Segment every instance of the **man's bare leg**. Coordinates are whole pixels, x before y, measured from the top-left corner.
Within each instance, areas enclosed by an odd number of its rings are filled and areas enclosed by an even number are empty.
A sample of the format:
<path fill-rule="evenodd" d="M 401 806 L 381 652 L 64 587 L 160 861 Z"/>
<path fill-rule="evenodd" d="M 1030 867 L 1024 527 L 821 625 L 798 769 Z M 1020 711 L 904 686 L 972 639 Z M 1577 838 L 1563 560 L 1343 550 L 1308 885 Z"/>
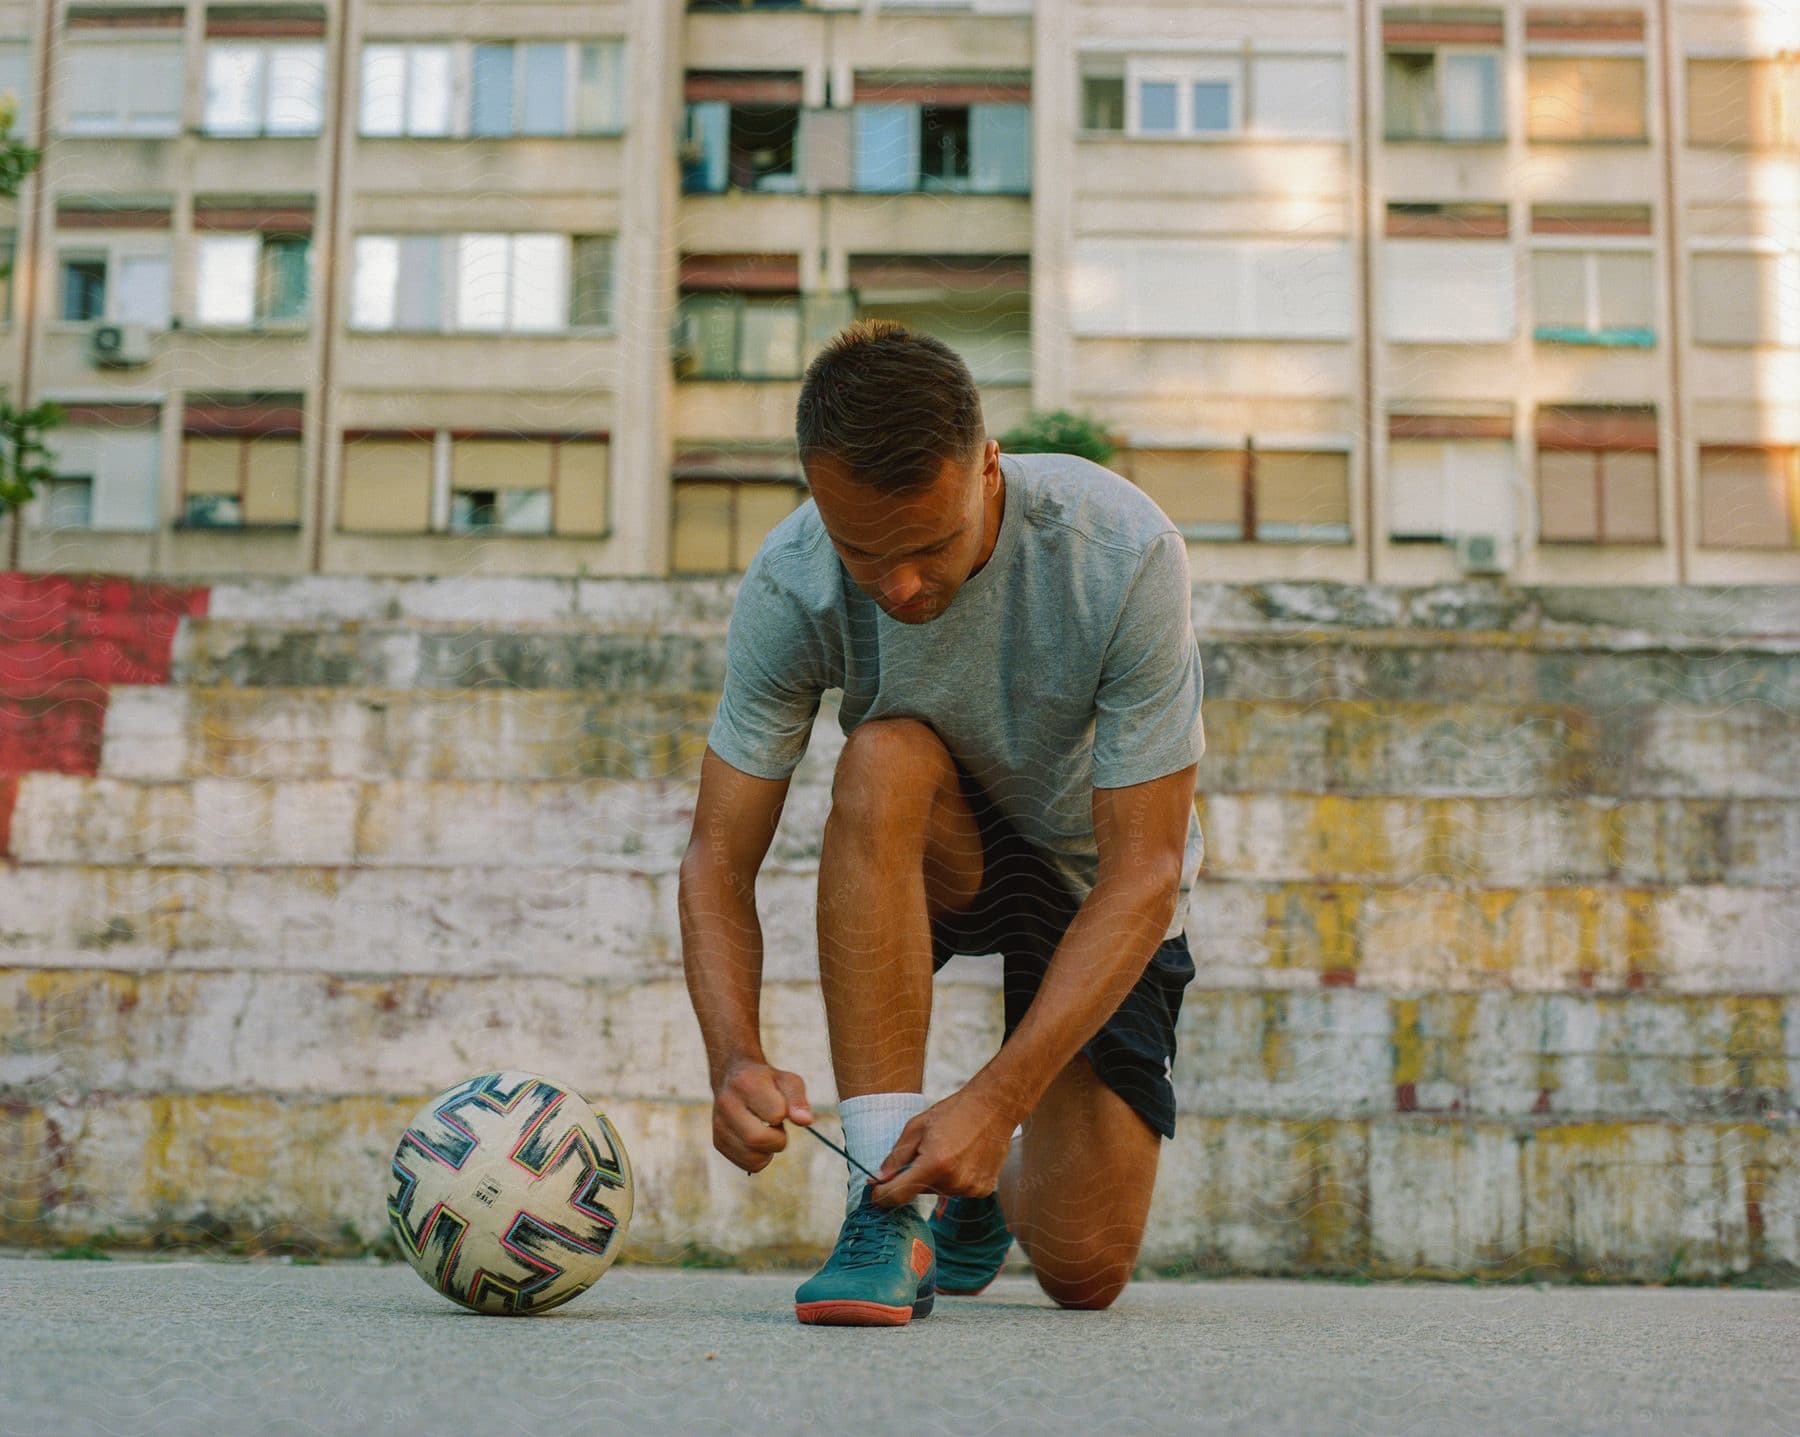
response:
<path fill-rule="evenodd" d="M 840 1100 L 872 1093 L 921 1091 L 932 991 L 930 916 L 966 909 L 979 888 L 983 866 L 979 828 L 960 789 L 955 761 L 937 733 L 921 720 L 890 719 L 865 722 L 850 734 L 835 769 L 831 808 L 825 825 L 818 877 L 818 951 L 834 1073 Z"/>
<path fill-rule="evenodd" d="M 1163 1140 L 1119 1095 L 1099 1079 L 1085 1055 L 1078 1054 L 1059 1073 L 1023 1126 L 1024 1134 L 1001 1171 L 999 1194 L 1002 1213 L 1029 1259 L 1043 1290 L 1064 1307 L 1105 1308 L 1130 1280 L 1141 1244 Z"/>

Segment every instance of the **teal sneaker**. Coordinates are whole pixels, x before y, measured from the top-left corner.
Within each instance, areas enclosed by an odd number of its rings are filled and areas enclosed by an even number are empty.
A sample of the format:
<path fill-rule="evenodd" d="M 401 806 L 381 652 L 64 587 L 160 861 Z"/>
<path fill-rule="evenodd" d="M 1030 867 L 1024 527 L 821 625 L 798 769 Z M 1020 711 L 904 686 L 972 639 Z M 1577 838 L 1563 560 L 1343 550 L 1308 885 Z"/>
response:
<path fill-rule="evenodd" d="M 836 1325 L 901 1325 L 931 1312 L 935 1293 L 936 1258 L 929 1227 L 911 1202 L 890 1210 L 872 1202 L 872 1188 L 866 1188 L 860 1203 L 845 1219 L 834 1250 L 822 1268 L 796 1290 L 795 1313 L 802 1323 Z"/>
<path fill-rule="evenodd" d="M 995 1195 L 977 1198 L 941 1196 L 928 1222 L 939 1261 L 937 1289 L 949 1295 L 975 1295 L 985 1290 L 1001 1270 L 1013 1240 Z"/>

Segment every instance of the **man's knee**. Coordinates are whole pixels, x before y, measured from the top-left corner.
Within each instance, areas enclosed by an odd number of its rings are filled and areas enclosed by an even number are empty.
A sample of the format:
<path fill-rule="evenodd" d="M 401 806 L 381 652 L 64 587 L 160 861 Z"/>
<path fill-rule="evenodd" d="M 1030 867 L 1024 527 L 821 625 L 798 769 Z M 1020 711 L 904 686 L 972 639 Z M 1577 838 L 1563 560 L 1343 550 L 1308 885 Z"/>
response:
<path fill-rule="evenodd" d="M 1041 1257 L 1034 1261 L 1034 1272 L 1042 1289 L 1061 1307 L 1086 1310 L 1101 1310 L 1111 1305 L 1132 1278 L 1133 1264 L 1114 1255 L 1092 1252 L 1078 1252 Z"/>
<path fill-rule="evenodd" d="M 922 825 L 931 814 L 931 798 L 938 784 L 955 771 L 953 760 L 939 735 L 926 722 L 908 717 L 863 722 L 848 736 L 834 771 L 831 814 L 838 822 L 866 820 L 889 834 L 913 820 Z"/>

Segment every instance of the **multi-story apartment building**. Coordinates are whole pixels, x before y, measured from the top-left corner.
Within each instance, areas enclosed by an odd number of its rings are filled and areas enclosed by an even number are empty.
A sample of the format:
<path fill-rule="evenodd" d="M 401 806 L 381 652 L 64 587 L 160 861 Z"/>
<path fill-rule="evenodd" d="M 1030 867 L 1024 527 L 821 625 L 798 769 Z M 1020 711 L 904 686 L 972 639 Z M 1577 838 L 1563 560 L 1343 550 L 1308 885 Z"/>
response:
<path fill-rule="evenodd" d="M 196 576 L 243 572 L 653 574 L 737 570 L 804 492 L 793 449 L 793 406 L 808 357 L 851 317 L 890 315 L 945 338 L 969 360 L 996 437 L 1038 407 L 1092 414 L 1118 443 L 1114 466 L 1150 492 L 1191 538 L 1196 577 L 1434 581 L 1498 561 L 1529 582 L 1762 582 L 1800 579 L 1800 25 L 1781 7 L 1672 0 L 1597 9 L 1529 3 L 1436 7 L 1325 0 L 1246 6 L 1185 0 L 786 0 L 253 3 L 0 0 L 0 77 L 44 163 L 0 213 L 13 268 L 0 317 L 0 380 L 15 403 L 57 399 L 68 419 L 52 436 L 58 477 L 6 530 L 11 565 Z"/>

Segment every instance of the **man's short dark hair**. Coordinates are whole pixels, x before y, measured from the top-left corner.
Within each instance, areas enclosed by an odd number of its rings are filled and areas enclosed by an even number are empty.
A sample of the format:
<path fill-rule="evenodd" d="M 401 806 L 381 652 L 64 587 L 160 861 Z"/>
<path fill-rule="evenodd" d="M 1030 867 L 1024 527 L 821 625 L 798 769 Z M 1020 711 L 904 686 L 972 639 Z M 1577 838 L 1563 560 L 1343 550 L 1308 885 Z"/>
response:
<path fill-rule="evenodd" d="M 891 494 L 915 493 L 935 483 L 946 460 L 972 466 L 987 442 L 986 428 L 977 387 L 964 360 L 946 343 L 887 319 L 862 319 L 841 330 L 807 366 L 796 409 L 797 448 L 803 468 L 824 455 L 844 465 L 854 481 Z"/>

